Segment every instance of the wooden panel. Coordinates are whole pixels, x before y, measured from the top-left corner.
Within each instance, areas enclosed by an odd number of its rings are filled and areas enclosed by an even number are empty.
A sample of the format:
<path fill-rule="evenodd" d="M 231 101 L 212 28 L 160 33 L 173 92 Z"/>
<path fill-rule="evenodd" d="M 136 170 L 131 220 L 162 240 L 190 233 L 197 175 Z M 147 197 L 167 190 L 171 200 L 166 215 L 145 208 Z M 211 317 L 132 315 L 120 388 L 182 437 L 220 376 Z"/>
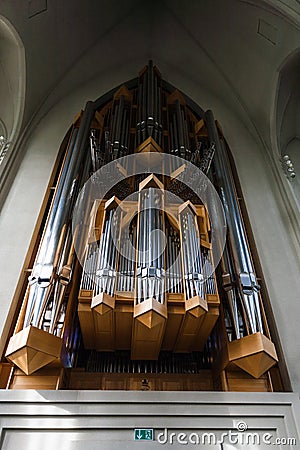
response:
<path fill-rule="evenodd" d="M 182 326 L 179 333 L 175 348 L 176 352 L 188 353 L 188 352 L 192 351 L 194 342 L 199 331 L 201 325 L 205 316 L 196 317 L 191 314 L 187 312 L 184 319 Z"/>
<path fill-rule="evenodd" d="M 72 369 L 70 379 L 69 389 L 81 389 L 128 390 L 144 390 L 142 383 L 145 378 L 151 391 L 173 390 L 202 391 L 213 390 L 212 375 L 211 370 L 204 370 L 197 374 L 165 374 L 143 373 L 90 373 L 86 372 L 82 369 Z"/>
<path fill-rule="evenodd" d="M 95 333 L 96 347 L 97 351 L 111 351 L 115 350 L 115 338 L 114 315 L 114 311 L 112 310 L 102 315 L 101 315 L 94 311 L 93 313 Z"/>
<path fill-rule="evenodd" d="M 219 316 L 219 307 L 208 305 L 209 309 L 207 313 L 204 318 L 194 343 L 193 350 L 197 351 L 201 351 L 203 350 L 208 338 L 216 323 Z"/>
<path fill-rule="evenodd" d="M 184 386 L 183 384 L 183 386 L 184 390 L 191 391 L 208 391 L 213 390 L 213 385 L 212 372 L 209 370 L 204 370 L 199 374 L 191 375 L 187 375 L 183 377 Z"/>
<path fill-rule="evenodd" d="M 115 302 L 114 316 L 108 312 L 102 316 L 95 316 L 94 322 L 91 322 L 91 291 L 80 292 L 78 311 L 85 348 L 90 349 L 92 348 L 105 351 L 117 349 L 121 350 L 130 349 L 133 345 L 132 358 L 137 359 L 156 359 L 160 350 L 186 352 L 202 350 L 213 327 L 219 315 L 218 296 L 208 299 L 208 312 L 202 317 L 196 317 L 189 313 L 186 313 L 182 294 L 169 295 L 168 302 L 167 316 L 166 321 L 159 313 L 157 316 L 160 322 L 160 328 L 156 326 L 151 329 L 143 324 L 133 326 L 133 299 L 123 298 L 119 292 Z M 157 318 L 145 317 L 145 321 L 151 326 Z M 141 314 L 149 312 L 146 308 Z"/>
<path fill-rule="evenodd" d="M 78 300 L 78 314 L 82 335 L 85 349 L 91 349 L 95 348 L 95 334 L 93 318 L 93 314 L 90 305 L 93 294 L 93 290 L 80 290 Z"/>
<path fill-rule="evenodd" d="M 112 376 L 114 375 L 109 375 L 105 374 L 102 378 L 102 383 L 101 388 L 104 390 L 126 390 L 127 388 L 127 378 L 123 376 L 117 377 Z"/>
<path fill-rule="evenodd" d="M 0 389 L 6 389 L 8 384 L 10 375 L 12 370 L 12 365 L 8 363 L 1 363 L 0 366 Z"/>
<path fill-rule="evenodd" d="M 174 349 L 179 331 L 180 330 L 185 313 L 185 310 L 183 306 L 178 306 L 174 307 L 168 306 L 168 318 L 166 324 L 165 332 L 162 344 L 162 350 L 172 351 Z"/>
<path fill-rule="evenodd" d="M 129 383 L 127 389 L 130 390 L 143 390 L 144 388 L 142 385 L 143 380 L 146 379 L 148 385 L 150 389 L 148 390 L 156 390 L 156 381 L 155 377 L 147 376 L 150 374 L 140 374 L 135 376 L 131 376 L 129 379 Z"/>
<path fill-rule="evenodd" d="M 131 359 L 146 359 L 150 360 L 157 359 L 161 348 L 167 317 L 167 310 L 166 306 L 159 303 L 154 299 L 148 299 L 140 304 L 134 306 L 134 317 L 131 348 Z"/>
<path fill-rule="evenodd" d="M 162 379 L 160 383 L 160 389 L 158 390 L 167 391 L 179 391 L 183 390 L 183 385 L 182 380 L 176 381 L 174 380 Z"/>
<path fill-rule="evenodd" d="M 203 245 L 208 248 L 210 248 L 211 247 L 209 235 L 209 230 L 208 226 L 207 215 L 205 207 L 198 205 L 196 207 L 197 214 L 196 218 L 200 236 L 201 240 L 201 245 Z"/>
<path fill-rule="evenodd" d="M 96 390 L 101 388 L 101 378 L 98 373 L 92 373 L 86 372 L 82 369 L 72 369 L 71 372 L 69 383 L 69 389 L 79 389 L 92 390 L 96 389 Z"/>
<path fill-rule="evenodd" d="M 267 375 L 263 375 L 260 379 L 255 379 L 250 375 L 244 372 L 240 371 L 226 371 L 228 388 L 229 391 L 255 392 L 269 392 L 270 388 Z"/>
<path fill-rule="evenodd" d="M 116 338 L 116 348 L 122 350 L 130 349 L 131 345 L 132 324 L 133 320 L 133 306 L 117 305 L 115 311 L 115 316 Z"/>
<path fill-rule="evenodd" d="M 157 359 L 160 349 L 161 344 L 161 340 L 160 336 L 162 335 L 161 324 L 157 325 L 151 329 L 150 329 L 143 324 L 138 321 L 139 320 L 134 320 L 133 336 L 132 340 L 131 351 L 131 359 Z"/>
<path fill-rule="evenodd" d="M 276 392 L 283 392 L 285 391 L 281 377 L 280 371 L 278 367 L 272 367 L 269 372 L 272 385 L 272 390 Z"/>
<path fill-rule="evenodd" d="M 202 350 L 210 333 L 214 326 L 219 314 L 219 296 L 212 295 L 207 299 L 208 311 L 202 318 L 195 317 L 191 314 L 185 312 L 185 303 L 182 298 L 182 294 L 169 295 L 166 322 L 161 324 L 161 329 L 154 327 L 152 332 L 144 324 L 137 325 L 133 331 L 133 299 L 122 297 L 120 292 L 116 299 L 114 312 L 114 327 L 112 323 L 113 317 L 106 314 L 95 318 L 93 322 L 91 321 L 92 313 L 90 306 L 91 302 L 92 291 L 86 291 L 80 290 L 78 311 L 85 349 L 112 350 L 116 349 L 123 350 L 130 349 L 132 345 L 131 341 L 133 332 L 136 349 L 140 346 L 141 350 L 133 350 L 134 359 L 144 359 L 146 348 L 153 346 L 153 350 L 149 349 L 150 354 L 148 359 L 154 359 L 160 350 L 183 352 L 198 351 Z M 153 345 L 157 339 L 157 346 Z"/>
<path fill-rule="evenodd" d="M 56 390 L 59 383 L 59 380 L 62 375 L 62 368 L 43 368 L 30 375 L 25 375 L 21 370 L 17 369 L 14 372 L 9 388 L 12 389 L 24 389 L 47 390 Z"/>

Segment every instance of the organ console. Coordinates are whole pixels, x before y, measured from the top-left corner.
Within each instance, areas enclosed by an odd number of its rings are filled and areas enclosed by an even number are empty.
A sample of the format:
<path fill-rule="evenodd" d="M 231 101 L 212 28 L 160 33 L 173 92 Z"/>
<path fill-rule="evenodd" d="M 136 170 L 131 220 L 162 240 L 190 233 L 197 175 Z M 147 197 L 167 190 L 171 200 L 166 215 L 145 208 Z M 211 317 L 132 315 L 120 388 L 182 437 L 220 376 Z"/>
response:
<path fill-rule="evenodd" d="M 238 197 L 227 144 L 221 130 L 211 111 L 204 112 L 181 93 L 166 83 L 150 61 L 137 78 L 116 89 L 109 98 L 87 103 L 85 110 L 74 120 L 61 161 L 54 196 L 46 214 L 46 220 L 14 332 L 7 345 L 6 358 L 30 377 L 47 367 L 61 367 L 71 371 L 82 365 L 91 372 L 144 373 L 201 374 L 201 370 L 210 370 L 214 385 L 220 387 L 217 381 L 233 370 L 245 372 L 255 379 L 261 379 L 277 362 L 278 358 L 268 325 L 267 317 Z M 97 184 L 103 184 L 103 169 L 115 171 L 115 182 L 103 196 L 97 194 Z M 221 216 L 211 189 L 217 192 L 227 224 L 227 233 L 221 220 L 217 227 L 210 213 Z M 226 243 L 222 243 L 222 233 L 213 241 L 218 226 L 226 235 Z M 74 213 L 80 202 L 81 213 L 74 222 Z M 197 185 L 200 190 L 193 191 L 191 182 Z M 228 383 L 221 383 L 221 389 L 228 389 Z M 190 177 L 188 170 L 189 165 L 194 168 Z M 217 253 L 223 256 L 217 262 Z"/>

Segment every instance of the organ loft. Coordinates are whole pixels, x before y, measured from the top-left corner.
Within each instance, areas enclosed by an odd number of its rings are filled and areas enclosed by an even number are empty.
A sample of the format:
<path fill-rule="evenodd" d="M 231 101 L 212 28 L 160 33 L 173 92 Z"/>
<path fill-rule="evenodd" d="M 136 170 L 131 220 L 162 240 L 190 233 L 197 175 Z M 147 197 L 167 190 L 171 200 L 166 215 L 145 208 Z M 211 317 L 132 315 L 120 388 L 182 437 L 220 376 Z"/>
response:
<path fill-rule="evenodd" d="M 24 284 L 1 366 L 3 387 L 10 389 L 81 389 L 162 390 L 281 391 L 282 387 L 274 321 L 233 160 L 221 126 L 210 111 L 204 111 L 181 92 L 163 80 L 158 68 L 150 61 L 136 78 L 125 83 L 94 102 L 90 101 L 75 118 L 62 143 L 42 212 L 43 218 L 34 238 L 28 278 Z"/>

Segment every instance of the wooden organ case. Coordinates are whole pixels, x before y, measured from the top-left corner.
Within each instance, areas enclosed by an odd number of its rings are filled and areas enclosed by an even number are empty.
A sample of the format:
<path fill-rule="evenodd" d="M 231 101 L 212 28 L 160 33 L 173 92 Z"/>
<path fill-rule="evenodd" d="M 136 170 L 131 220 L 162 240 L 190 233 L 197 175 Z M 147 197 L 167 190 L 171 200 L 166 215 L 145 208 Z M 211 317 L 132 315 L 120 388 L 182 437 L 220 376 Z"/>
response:
<path fill-rule="evenodd" d="M 3 388 L 183 390 L 229 390 L 262 391 L 283 390 L 275 346 L 272 340 L 264 303 L 264 292 L 259 283 L 243 215 L 228 148 L 220 127 L 210 111 L 204 112 L 181 93 L 163 81 L 157 68 L 150 61 L 136 79 L 123 85 L 98 101 L 87 103 L 85 110 L 76 117 L 61 152 L 52 196 L 44 213 L 44 219 L 28 282 L 25 286 L 19 313 L 1 367 Z M 185 181 L 188 164 L 200 171 L 216 190 L 223 205 L 227 226 L 227 233 L 220 261 L 215 261 L 213 236 L 214 227 L 206 205 Z M 117 177 L 104 196 L 90 195 L 98 181 L 103 184 L 101 170 L 112 165 Z M 84 196 L 80 219 L 74 228 L 74 212 L 83 192 Z M 141 171 L 139 165 L 142 160 L 146 163 Z"/>

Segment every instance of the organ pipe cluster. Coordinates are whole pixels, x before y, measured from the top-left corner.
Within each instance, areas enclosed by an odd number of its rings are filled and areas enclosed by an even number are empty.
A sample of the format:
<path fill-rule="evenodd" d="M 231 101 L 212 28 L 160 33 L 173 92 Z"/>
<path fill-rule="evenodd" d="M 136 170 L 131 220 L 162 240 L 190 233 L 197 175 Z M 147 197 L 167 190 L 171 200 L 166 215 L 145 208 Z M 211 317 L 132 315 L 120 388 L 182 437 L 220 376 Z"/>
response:
<path fill-rule="evenodd" d="M 157 143 L 161 150 L 192 162 L 208 174 L 218 191 L 224 206 L 228 227 L 228 237 L 221 263 L 221 275 L 219 285 L 225 294 L 223 304 L 228 335 L 230 342 L 258 332 L 267 333 L 267 326 L 262 309 L 262 300 L 230 166 L 225 142 L 218 129 L 211 111 L 195 114 L 183 95 L 165 86 L 156 67 L 151 63 L 141 72 L 136 84 L 132 87 L 123 86 L 116 90 L 112 99 L 99 107 L 92 102 L 88 103 L 80 119 L 72 129 L 45 227 L 29 280 L 25 301 L 24 314 L 20 328 L 35 327 L 47 333 L 63 338 L 68 306 L 68 297 L 76 263 L 71 223 L 73 209 L 80 189 L 91 174 L 108 162 L 135 152 L 144 141 L 150 138 Z M 107 198 L 105 206 L 99 239 L 86 242 L 82 236 L 82 244 L 85 248 L 85 257 L 80 289 L 93 292 L 94 297 L 103 294 L 112 297 L 123 292 L 133 292 L 138 305 L 150 298 L 162 305 L 167 305 L 167 294 L 184 294 L 186 301 L 195 297 L 206 298 L 217 293 L 217 284 L 213 269 L 213 261 L 210 246 L 201 244 L 199 225 L 196 211 L 192 203 L 179 210 L 177 225 L 171 222 L 164 210 L 164 190 L 169 183 L 157 183 L 161 188 L 145 185 L 141 188 L 141 182 L 149 175 L 156 176 L 150 172 L 115 187 L 112 199 Z M 137 186 L 139 187 L 135 213 L 128 227 L 123 226 L 124 212 L 120 206 L 120 201 Z M 173 180 L 168 186 L 173 186 L 177 195 L 190 198 L 185 186 Z"/>
<path fill-rule="evenodd" d="M 261 311 L 260 287 L 257 280 L 243 221 L 236 193 L 231 170 L 226 151 L 224 141 L 220 139 L 212 112 L 208 110 L 205 115 L 205 119 L 208 131 L 210 141 L 215 145 L 216 151 L 214 160 L 215 174 L 215 182 L 219 189 L 219 193 L 224 206 L 228 227 L 228 237 L 223 259 L 223 286 L 227 294 L 227 304 L 230 320 L 233 326 L 234 334 L 233 338 L 239 339 L 241 336 L 240 318 L 242 318 L 242 334 L 252 334 L 258 332 L 264 333 L 264 328 Z"/>

